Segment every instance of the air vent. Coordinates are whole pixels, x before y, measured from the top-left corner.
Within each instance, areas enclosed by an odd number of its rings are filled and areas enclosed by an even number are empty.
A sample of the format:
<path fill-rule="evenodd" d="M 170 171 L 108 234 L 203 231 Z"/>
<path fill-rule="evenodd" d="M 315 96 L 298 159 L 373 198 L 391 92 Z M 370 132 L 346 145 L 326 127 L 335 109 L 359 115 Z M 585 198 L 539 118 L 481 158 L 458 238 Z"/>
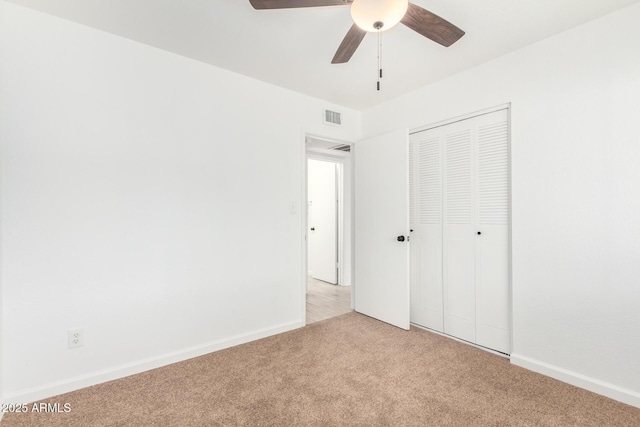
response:
<path fill-rule="evenodd" d="M 324 123 L 329 124 L 337 126 L 341 126 L 341 113 L 325 109 L 324 112 Z"/>
<path fill-rule="evenodd" d="M 346 152 L 350 152 L 350 147 L 349 145 L 342 144 L 330 148 L 333 150 L 334 150 Z"/>

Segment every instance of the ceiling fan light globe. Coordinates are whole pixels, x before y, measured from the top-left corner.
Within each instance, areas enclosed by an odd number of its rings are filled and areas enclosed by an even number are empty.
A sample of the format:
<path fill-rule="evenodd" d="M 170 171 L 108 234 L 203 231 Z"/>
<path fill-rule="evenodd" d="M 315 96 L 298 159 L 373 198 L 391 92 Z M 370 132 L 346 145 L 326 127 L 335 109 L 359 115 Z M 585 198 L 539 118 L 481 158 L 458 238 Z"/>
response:
<path fill-rule="evenodd" d="M 351 6 L 351 15 L 354 22 L 363 30 L 372 32 L 388 30 L 398 24 L 404 16 L 408 7 L 408 0 L 354 0 Z M 379 22 L 383 23 L 382 28 L 376 28 L 379 27 Z"/>

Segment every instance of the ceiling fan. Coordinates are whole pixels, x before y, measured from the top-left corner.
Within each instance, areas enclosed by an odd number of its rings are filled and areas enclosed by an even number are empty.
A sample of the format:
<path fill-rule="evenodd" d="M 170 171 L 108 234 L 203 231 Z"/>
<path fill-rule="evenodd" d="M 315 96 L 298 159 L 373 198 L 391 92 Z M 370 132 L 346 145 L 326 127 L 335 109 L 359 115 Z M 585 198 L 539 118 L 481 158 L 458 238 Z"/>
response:
<path fill-rule="evenodd" d="M 437 43 L 447 47 L 453 44 L 465 34 L 462 30 L 444 19 L 419 6 L 404 0 L 249 0 L 254 9 L 278 9 L 351 5 L 351 13 L 354 23 L 345 36 L 332 60 L 332 64 L 348 62 L 360 44 L 367 32 L 379 32 L 387 30 L 400 23 Z"/>

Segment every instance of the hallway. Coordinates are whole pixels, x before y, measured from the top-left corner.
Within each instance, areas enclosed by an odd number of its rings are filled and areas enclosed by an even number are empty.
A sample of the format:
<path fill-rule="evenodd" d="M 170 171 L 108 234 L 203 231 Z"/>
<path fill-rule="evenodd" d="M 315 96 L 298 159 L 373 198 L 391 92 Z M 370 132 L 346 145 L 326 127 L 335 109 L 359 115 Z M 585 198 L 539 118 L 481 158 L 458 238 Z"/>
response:
<path fill-rule="evenodd" d="M 308 292 L 306 298 L 306 321 L 307 325 L 318 321 L 323 320 L 351 312 L 351 286 L 342 286 L 330 284 L 308 276 Z"/>

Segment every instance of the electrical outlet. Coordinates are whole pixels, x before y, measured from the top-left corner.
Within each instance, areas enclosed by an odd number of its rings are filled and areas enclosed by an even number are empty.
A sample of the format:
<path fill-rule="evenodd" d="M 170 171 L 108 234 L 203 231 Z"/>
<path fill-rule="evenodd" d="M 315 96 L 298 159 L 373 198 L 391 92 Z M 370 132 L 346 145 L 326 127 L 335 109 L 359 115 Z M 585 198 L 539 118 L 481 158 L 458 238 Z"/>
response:
<path fill-rule="evenodd" d="M 84 343 L 84 334 L 82 329 L 75 329 L 73 330 L 68 330 L 68 348 L 71 349 L 75 348 L 82 347 Z"/>

